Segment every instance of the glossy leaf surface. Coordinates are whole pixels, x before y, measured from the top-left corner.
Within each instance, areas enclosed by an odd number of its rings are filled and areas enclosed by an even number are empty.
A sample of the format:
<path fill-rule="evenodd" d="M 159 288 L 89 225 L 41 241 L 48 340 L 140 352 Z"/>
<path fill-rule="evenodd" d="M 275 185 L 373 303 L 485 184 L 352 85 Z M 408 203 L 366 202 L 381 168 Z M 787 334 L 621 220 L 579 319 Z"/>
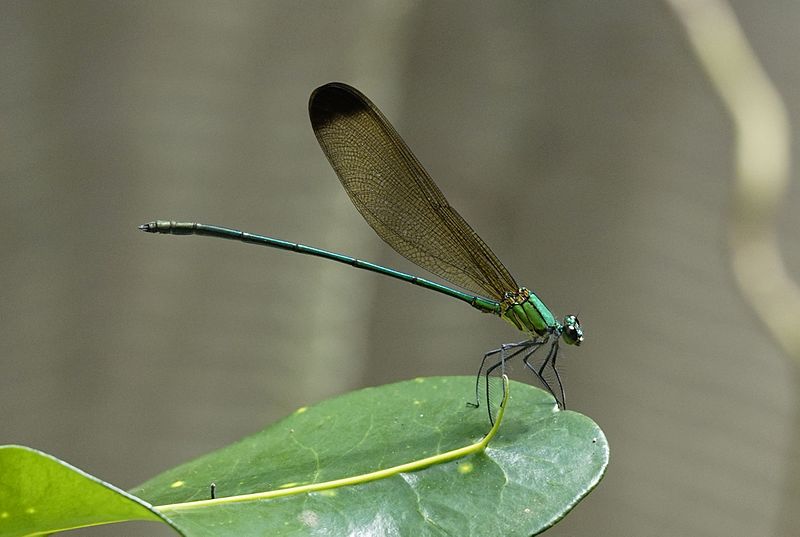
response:
<path fill-rule="evenodd" d="M 590 419 L 572 411 L 558 411 L 550 394 L 524 384 L 512 383 L 506 415 L 498 433 L 484 452 L 421 470 L 363 484 L 266 500 L 224 503 L 197 508 L 163 511 L 188 535 L 313 535 L 319 533 L 339 535 L 533 535 L 554 524 L 600 481 L 608 460 L 608 447 L 602 432 Z M 300 411 L 257 434 L 221 450 L 171 470 L 131 491 L 157 505 L 209 498 L 209 483 L 216 482 L 218 498 L 336 479 L 386 468 L 467 445 L 481 438 L 489 427 L 484 409 L 469 408 L 464 404 L 475 383 L 471 377 L 440 377 L 415 380 L 353 392 Z"/>
<path fill-rule="evenodd" d="M 0 536 L 5 537 L 48 533 L 93 525 L 132 520 L 162 520 L 139 500 L 120 490 L 48 454 L 27 447 L 13 446 L 0 446 Z"/>
<path fill-rule="evenodd" d="M 441 377 L 421 379 L 357 391 L 303 409 L 257 434 L 156 477 L 127 494 L 47 454 L 17 446 L 0 447 L 0 536 L 26 535 L 126 520 L 164 520 L 185 536 L 310 535 L 534 535 L 549 527 L 562 517 L 600 481 L 608 461 L 608 446 L 602 432 L 590 419 L 572 411 L 558 411 L 550 394 L 524 384 L 512 383 L 505 418 L 486 450 L 448 462 L 374 481 L 269 499 L 241 501 L 231 496 L 263 492 L 360 475 L 417 460 L 474 443 L 489 429 L 484 409 L 467 408 L 464 401 L 475 385 L 470 377 Z M 209 499 L 211 482 L 216 483 L 217 501 L 200 504 L 183 503 Z"/>

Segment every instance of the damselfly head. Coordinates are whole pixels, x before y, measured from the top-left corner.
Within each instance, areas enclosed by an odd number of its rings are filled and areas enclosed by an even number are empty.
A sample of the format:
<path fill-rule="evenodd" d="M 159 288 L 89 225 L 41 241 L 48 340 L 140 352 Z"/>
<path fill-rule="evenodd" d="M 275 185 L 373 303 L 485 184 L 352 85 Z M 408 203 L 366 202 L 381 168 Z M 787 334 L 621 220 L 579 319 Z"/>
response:
<path fill-rule="evenodd" d="M 574 315 L 568 315 L 564 318 L 561 336 L 567 344 L 579 346 L 583 342 L 584 338 L 583 332 L 578 318 Z"/>

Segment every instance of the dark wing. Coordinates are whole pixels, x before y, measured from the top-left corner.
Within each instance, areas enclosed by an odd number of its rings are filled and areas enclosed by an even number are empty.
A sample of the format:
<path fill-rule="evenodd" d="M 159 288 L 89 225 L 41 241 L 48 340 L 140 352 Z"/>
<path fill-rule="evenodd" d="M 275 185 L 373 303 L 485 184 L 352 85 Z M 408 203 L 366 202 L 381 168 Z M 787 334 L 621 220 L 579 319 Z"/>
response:
<path fill-rule="evenodd" d="M 313 129 L 320 145 L 358 211 L 379 236 L 397 252 L 419 266 L 465 289 L 500 300 L 505 292 L 516 291 L 518 287 L 513 277 L 483 241 L 447 201 L 439 189 L 380 110 L 356 89 L 342 83 L 330 83 L 316 89 L 310 97 L 309 112 Z"/>

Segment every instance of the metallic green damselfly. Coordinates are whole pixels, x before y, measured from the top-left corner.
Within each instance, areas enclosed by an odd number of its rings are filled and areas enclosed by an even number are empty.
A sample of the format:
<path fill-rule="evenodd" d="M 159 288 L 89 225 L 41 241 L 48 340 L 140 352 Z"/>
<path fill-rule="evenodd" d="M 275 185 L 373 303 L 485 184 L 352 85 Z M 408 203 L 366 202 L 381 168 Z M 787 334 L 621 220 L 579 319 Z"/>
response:
<path fill-rule="evenodd" d="M 506 361 L 520 355 L 525 366 L 532 371 L 553 396 L 558 406 L 565 407 L 564 389 L 556 365 L 560 340 L 571 345 L 580 345 L 585 339 L 578 318 L 569 314 L 560 322 L 534 293 L 520 286 L 486 244 L 448 202 L 431 178 L 387 119 L 369 99 L 353 87 L 342 83 L 329 83 L 316 89 L 310 97 L 309 110 L 312 127 L 320 145 L 354 205 L 377 234 L 397 252 L 419 266 L 471 293 L 466 292 L 406 273 L 334 252 L 229 228 L 203 224 L 168 221 L 155 221 L 139 226 L 145 232 L 184 235 L 203 235 L 237 240 L 321 257 L 402 280 L 464 301 L 480 311 L 495 314 L 526 334 L 524 341 L 506 344 L 483 355 L 476 382 L 475 407 L 480 403 L 479 388 L 481 375 L 485 374 L 488 405 L 490 375 L 498 368 L 504 371 Z M 534 352 L 549 343 L 550 347 L 544 360 L 536 366 L 530 362 Z M 558 384 L 558 395 L 543 374 L 549 365 Z"/>

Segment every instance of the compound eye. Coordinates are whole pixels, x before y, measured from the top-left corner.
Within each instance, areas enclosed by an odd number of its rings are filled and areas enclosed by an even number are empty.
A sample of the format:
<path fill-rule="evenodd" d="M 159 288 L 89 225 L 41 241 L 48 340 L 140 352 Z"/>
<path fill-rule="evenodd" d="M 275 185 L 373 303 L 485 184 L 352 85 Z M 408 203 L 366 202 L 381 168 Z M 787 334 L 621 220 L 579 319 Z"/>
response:
<path fill-rule="evenodd" d="M 567 344 L 579 346 L 583 341 L 583 334 L 577 317 L 573 316 L 567 316 L 565 319 L 563 331 L 563 338 Z"/>
<path fill-rule="evenodd" d="M 570 325 L 566 327 L 566 334 L 568 338 L 569 339 L 573 341 L 577 340 L 578 335 L 576 330 L 574 326 Z"/>

